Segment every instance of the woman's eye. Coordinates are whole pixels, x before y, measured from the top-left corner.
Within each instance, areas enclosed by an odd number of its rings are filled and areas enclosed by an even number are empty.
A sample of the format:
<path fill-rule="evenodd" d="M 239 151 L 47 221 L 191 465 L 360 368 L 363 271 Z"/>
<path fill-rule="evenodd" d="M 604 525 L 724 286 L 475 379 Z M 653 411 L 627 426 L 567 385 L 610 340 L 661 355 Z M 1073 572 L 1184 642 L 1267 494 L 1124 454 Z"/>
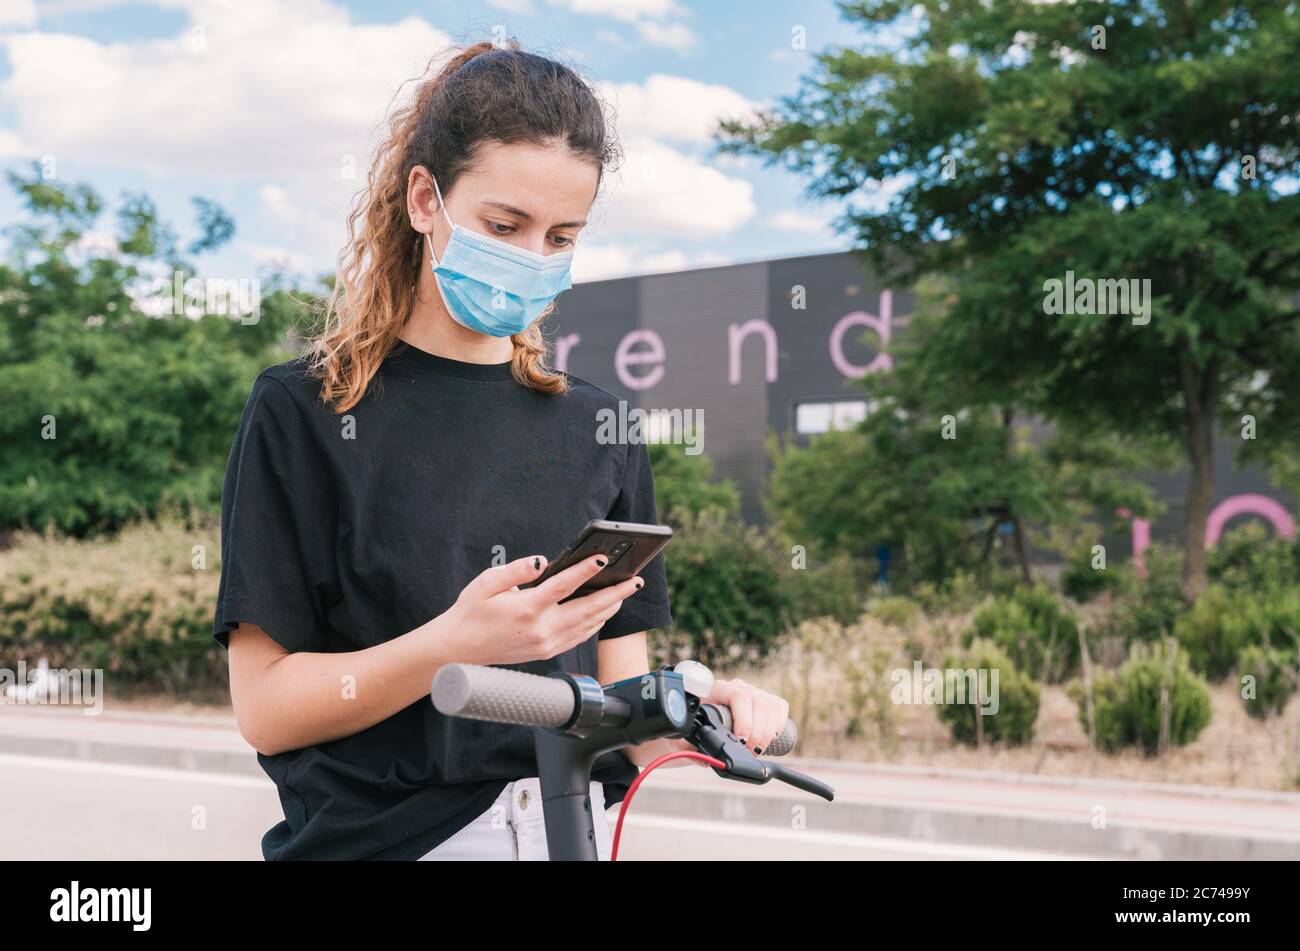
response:
<path fill-rule="evenodd" d="M 512 226 L 488 220 L 486 223 L 490 232 L 494 234 L 503 235 L 511 233 L 514 230 Z"/>
<path fill-rule="evenodd" d="M 572 246 L 573 242 L 572 238 L 562 235 L 555 235 L 551 236 L 552 243 L 557 247 L 566 248 Z"/>

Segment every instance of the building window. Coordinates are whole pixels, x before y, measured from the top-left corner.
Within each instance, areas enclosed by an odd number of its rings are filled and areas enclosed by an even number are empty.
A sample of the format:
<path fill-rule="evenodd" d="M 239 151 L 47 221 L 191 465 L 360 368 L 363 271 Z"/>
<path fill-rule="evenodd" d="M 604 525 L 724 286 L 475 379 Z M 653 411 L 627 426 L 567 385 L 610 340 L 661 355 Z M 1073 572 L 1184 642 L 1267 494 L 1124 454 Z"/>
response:
<path fill-rule="evenodd" d="M 795 427 L 797 433 L 802 434 L 824 433 L 834 429 L 840 430 L 852 428 L 866 418 L 868 409 L 867 402 L 863 400 L 848 400 L 828 402 L 807 402 L 796 404 Z"/>

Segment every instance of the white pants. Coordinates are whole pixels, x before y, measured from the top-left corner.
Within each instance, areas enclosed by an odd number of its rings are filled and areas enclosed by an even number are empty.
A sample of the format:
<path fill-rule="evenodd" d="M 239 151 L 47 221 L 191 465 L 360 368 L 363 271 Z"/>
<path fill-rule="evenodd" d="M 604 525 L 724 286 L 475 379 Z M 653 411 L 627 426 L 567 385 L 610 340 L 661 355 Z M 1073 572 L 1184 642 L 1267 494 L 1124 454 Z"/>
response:
<path fill-rule="evenodd" d="M 531 777 L 509 783 L 490 807 L 468 825 L 423 856 L 419 860 L 497 860 L 544 861 L 549 859 L 539 778 Z M 610 861 L 612 849 L 611 821 L 606 811 L 602 783 L 592 781 L 590 794 L 598 856 L 601 861 Z"/>

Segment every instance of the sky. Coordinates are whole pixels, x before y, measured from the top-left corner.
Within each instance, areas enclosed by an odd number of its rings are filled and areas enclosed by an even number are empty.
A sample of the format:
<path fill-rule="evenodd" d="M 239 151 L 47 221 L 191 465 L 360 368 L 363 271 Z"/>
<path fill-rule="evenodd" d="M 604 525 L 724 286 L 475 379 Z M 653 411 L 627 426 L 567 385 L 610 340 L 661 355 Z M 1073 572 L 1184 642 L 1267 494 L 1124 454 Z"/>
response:
<path fill-rule="evenodd" d="M 234 216 L 238 230 L 229 245 L 195 260 L 203 277 L 257 277 L 278 269 L 309 279 L 331 272 L 345 236 L 345 218 L 388 108 L 433 57 L 454 44 L 506 36 L 579 68 L 614 109 L 625 160 L 606 185 L 575 252 L 575 282 L 847 249 L 849 242 L 830 228 L 844 207 L 808 200 L 800 177 L 752 159 L 718 154 L 710 133 L 717 118 L 748 116 L 794 92 L 818 50 L 867 39 L 843 21 L 832 0 L 472 0 L 188 0 L 0 0 L 0 167 L 25 170 L 40 160 L 61 184 L 89 183 L 115 207 L 123 192 L 147 192 L 186 244 L 196 236 L 191 198 L 216 200 Z M 0 189 L 0 225 L 22 218 L 22 210 L 10 188 Z M 111 243 L 114 217 L 106 213 L 95 241 Z"/>

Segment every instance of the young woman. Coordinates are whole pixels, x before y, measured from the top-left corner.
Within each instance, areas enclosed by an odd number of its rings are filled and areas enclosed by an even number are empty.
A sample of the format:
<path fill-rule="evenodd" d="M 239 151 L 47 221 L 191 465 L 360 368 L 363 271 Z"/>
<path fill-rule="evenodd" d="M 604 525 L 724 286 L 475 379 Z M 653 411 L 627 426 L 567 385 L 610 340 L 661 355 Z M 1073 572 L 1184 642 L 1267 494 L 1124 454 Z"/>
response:
<path fill-rule="evenodd" d="M 648 672 L 646 630 L 671 623 L 662 554 L 635 580 L 560 604 L 602 565 L 594 558 L 533 589 L 522 589 L 590 518 L 657 522 L 651 471 L 645 446 L 598 443 L 597 411 L 618 401 L 592 384 L 547 368 L 538 319 L 569 282 L 571 257 L 614 151 L 601 105 L 577 74 L 546 58 L 485 43 L 463 49 L 394 116 L 355 211 L 323 334 L 306 357 L 263 371 L 251 392 L 231 451 L 222 504 L 223 566 L 213 636 L 228 647 L 232 699 L 239 728 L 278 787 L 285 818 L 262 838 L 265 858 L 545 858 L 545 840 L 530 729 L 442 717 L 427 697 L 433 675 L 445 663 L 495 664 L 538 673 L 568 669 L 608 682 Z M 780 732 L 788 713 L 785 701 L 738 681 L 719 681 L 708 699 L 732 707 L 737 734 L 761 750 Z M 601 757 L 593 774 L 592 801 L 600 810 L 620 800 L 638 767 L 685 742 L 660 741 Z M 608 826 L 597 821 L 602 857 L 608 857 Z"/>

